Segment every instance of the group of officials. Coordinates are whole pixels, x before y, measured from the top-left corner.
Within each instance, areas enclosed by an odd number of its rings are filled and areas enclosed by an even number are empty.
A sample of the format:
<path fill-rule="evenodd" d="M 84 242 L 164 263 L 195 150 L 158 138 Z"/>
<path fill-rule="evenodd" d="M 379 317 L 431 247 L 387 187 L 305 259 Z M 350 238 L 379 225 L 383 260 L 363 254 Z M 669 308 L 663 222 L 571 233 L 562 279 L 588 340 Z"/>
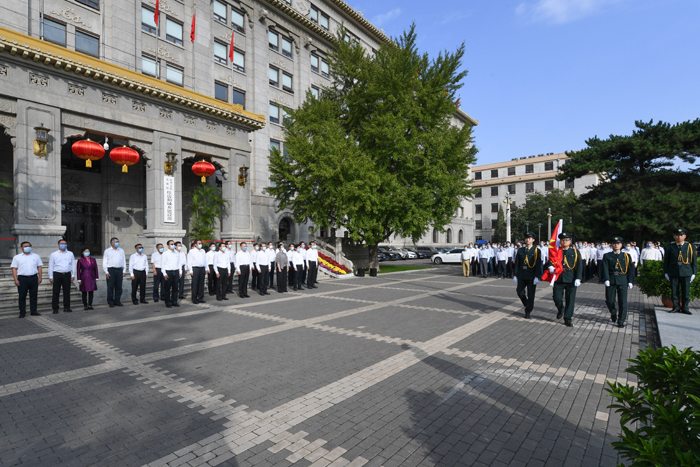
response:
<path fill-rule="evenodd" d="M 318 254 L 316 243 L 312 241 L 308 249 L 304 241 L 296 245 L 290 242 L 289 251 L 281 241 L 275 249 L 272 243 L 254 243 L 251 252 L 245 242 L 240 243 L 240 249 L 237 253 L 232 242 L 211 243 L 206 253 L 201 239 L 192 243 L 189 252 L 185 253 L 181 242 L 167 241 L 166 245 L 158 244 L 149 261 L 141 243 L 134 246 L 135 251 L 129 258 L 128 264 L 118 238 L 111 238 L 109 247 L 104 251 L 102 268 L 106 279 L 107 301 L 110 308 L 124 306 L 121 302 L 123 279 L 128 273 L 131 280 L 131 299 L 134 305 L 146 304 L 146 284 L 150 270 L 154 280 L 153 301 L 158 302 L 162 300 L 167 308 L 179 307 L 178 299 L 184 299 L 186 273 L 191 275 L 191 299 L 194 304 L 204 303 L 204 285 L 208 282 L 208 293 L 219 301 L 228 300 L 227 293 L 233 293 L 234 279 L 238 275 L 238 297 L 248 298 L 248 284 L 261 295 L 269 295 L 268 289 L 272 289 L 277 275 L 277 293 L 286 293 L 291 286 L 295 290 L 317 288 Z M 91 310 L 99 276 L 98 264 L 88 248 L 83 249 L 77 262 L 64 239 L 58 241 L 58 249 L 50 255 L 48 273 L 52 287 L 52 308 L 54 314 L 59 313 L 59 297 L 63 293 L 63 312 L 72 312 L 70 300 L 71 283 L 77 279 L 85 310 Z M 14 280 L 19 292 L 19 318 L 26 317 L 26 299 L 29 294 L 30 315 L 38 316 L 38 287 L 42 280 L 43 261 L 32 249 L 31 242 L 22 242 L 22 252 L 14 257 L 11 266 Z"/>

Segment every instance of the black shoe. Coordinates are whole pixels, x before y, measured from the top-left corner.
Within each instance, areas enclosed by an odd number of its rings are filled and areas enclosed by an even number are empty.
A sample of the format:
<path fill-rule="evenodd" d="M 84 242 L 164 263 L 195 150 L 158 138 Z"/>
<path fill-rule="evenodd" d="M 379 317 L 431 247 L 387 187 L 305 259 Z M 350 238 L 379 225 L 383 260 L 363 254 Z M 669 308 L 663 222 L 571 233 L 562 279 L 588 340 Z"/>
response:
<path fill-rule="evenodd" d="M 691 314 L 693 313 L 688 310 L 681 310 L 680 313 L 688 315 L 693 315 Z"/>
<path fill-rule="evenodd" d="M 668 312 L 671 313 L 679 313 L 680 311 L 681 310 L 677 308 L 673 308 L 673 309 Z"/>
<path fill-rule="evenodd" d="M 53 314 L 57 314 L 60 312 L 57 310 L 53 310 L 52 314 L 53 312 Z"/>
<path fill-rule="evenodd" d="M 219 298 L 215 299 L 218 301 L 223 301 L 223 299 Z"/>
<path fill-rule="evenodd" d="M 156 298 L 153 299 L 154 303 L 158 303 L 159 301 L 159 299 L 154 299 Z"/>
<path fill-rule="evenodd" d="M 526 313 L 525 316 L 526 319 L 531 319 L 530 314 L 531 313 Z"/>
<path fill-rule="evenodd" d="M 84 306 L 84 310 L 87 311 L 90 309 L 88 306 Z"/>
<path fill-rule="evenodd" d="M 120 302 L 115 304 L 115 305 L 119 307 L 121 307 L 124 305 Z"/>
<path fill-rule="evenodd" d="M 229 298 L 227 297 L 223 297 L 223 300 L 229 300 Z"/>
<path fill-rule="evenodd" d="M 298 290 L 297 287 L 294 287 L 293 290 L 296 291 Z"/>
<path fill-rule="evenodd" d="M 561 319 L 563 316 L 564 312 L 562 311 L 558 311 L 557 316 L 556 314 L 556 319 Z"/>
<path fill-rule="evenodd" d="M 109 304 L 110 309 L 111 308 L 114 308 L 116 306 L 113 304 Z"/>
<path fill-rule="evenodd" d="M 140 303 L 136 300 L 134 300 L 133 303 L 134 305 L 138 305 Z"/>
<path fill-rule="evenodd" d="M 193 305 L 194 304 L 198 304 L 200 302 L 197 300 L 192 300 Z"/>
<path fill-rule="evenodd" d="M 173 303 L 172 306 L 175 307 L 180 307 L 179 303 Z"/>
<path fill-rule="evenodd" d="M 19 318 L 25 318 L 26 314 L 21 314 L 20 313 Z"/>
<path fill-rule="evenodd" d="M 40 316 L 42 315 L 38 312 L 33 312 L 35 313 L 30 313 L 31 316 Z"/>
<path fill-rule="evenodd" d="M 186 298 L 183 296 L 179 296 L 179 299 L 183 300 Z"/>
<path fill-rule="evenodd" d="M 69 309 L 64 309 L 63 312 L 65 313 L 69 313 L 73 311 L 72 309 L 68 308 Z"/>
<path fill-rule="evenodd" d="M 90 310 L 94 310 L 94 309 L 91 304 L 90 306 L 89 304 L 88 309 Z"/>
<path fill-rule="evenodd" d="M 617 315 L 611 315 L 611 321 L 614 323 L 618 322 L 617 321 Z"/>
<path fill-rule="evenodd" d="M 143 304 L 147 304 L 150 303 L 144 300 L 142 301 L 138 302 L 140 303 Z"/>
<path fill-rule="evenodd" d="M 203 304 L 207 302 L 203 300 L 198 300 L 198 303 Z"/>
<path fill-rule="evenodd" d="M 251 298 L 250 295 L 247 294 L 243 297 L 247 298 Z"/>
<path fill-rule="evenodd" d="M 620 328 L 624 328 L 626 325 L 627 324 L 621 322 L 617 324 L 617 327 Z"/>
<path fill-rule="evenodd" d="M 565 320 L 564 325 L 565 323 L 565 326 L 569 327 L 573 327 L 573 325 L 571 321 L 569 320 Z"/>
<path fill-rule="evenodd" d="M 210 292 L 209 294 L 210 296 L 214 296 L 215 294 Z"/>
<path fill-rule="evenodd" d="M 171 304 L 167 304 L 166 302 L 166 308 L 172 308 L 172 305 Z"/>

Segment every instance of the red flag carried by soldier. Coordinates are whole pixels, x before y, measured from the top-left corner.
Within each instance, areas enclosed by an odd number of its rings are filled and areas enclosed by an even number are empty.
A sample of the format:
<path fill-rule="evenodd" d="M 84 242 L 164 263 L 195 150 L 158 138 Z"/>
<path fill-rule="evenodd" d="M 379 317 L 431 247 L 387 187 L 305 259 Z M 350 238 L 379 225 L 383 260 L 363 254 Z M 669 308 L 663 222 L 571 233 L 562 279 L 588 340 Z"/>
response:
<path fill-rule="evenodd" d="M 555 269 L 554 273 L 550 273 L 549 269 L 545 269 L 544 273 L 541 279 L 543 281 L 549 281 L 552 285 L 556 279 L 563 271 L 562 260 L 563 252 L 560 246 L 559 236 L 562 232 L 563 226 L 563 221 L 560 219 L 555 229 L 549 242 L 548 251 L 548 256 L 549 260 Z"/>

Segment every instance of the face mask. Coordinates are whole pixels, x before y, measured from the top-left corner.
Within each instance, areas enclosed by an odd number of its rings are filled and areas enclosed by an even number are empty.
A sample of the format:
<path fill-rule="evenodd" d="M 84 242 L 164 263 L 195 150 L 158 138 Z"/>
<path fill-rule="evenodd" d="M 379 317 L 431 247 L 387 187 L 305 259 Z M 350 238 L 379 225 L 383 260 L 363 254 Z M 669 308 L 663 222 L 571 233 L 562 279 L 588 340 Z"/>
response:
<path fill-rule="evenodd" d="M 115 248 L 119 248 L 120 243 L 119 242 L 115 242 L 114 246 Z"/>
<path fill-rule="evenodd" d="M 168 245 L 169 247 L 169 249 L 173 250 L 175 249 L 175 245 L 174 244 L 172 245 Z"/>
<path fill-rule="evenodd" d="M 158 249 L 159 253 L 163 253 L 164 249 L 164 247 L 163 249 L 162 247 Z"/>
<path fill-rule="evenodd" d="M 652 244 L 648 244 L 647 247 L 651 248 L 654 246 Z"/>
<path fill-rule="evenodd" d="M 202 245 L 201 244 L 197 244 L 196 246 L 198 249 L 202 249 Z"/>
<path fill-rule="evenodd" d="M 289 250 L 294 251 L 295 251 L 295 248 L 293 247 Z"/>
<path fill-rule="evenodd" d="M 256 251 L 259 251 L 259 247 L 257 245 L 255 248 Z"/>
<path fill-rule="evenodd" d="M 144 252 L 143 251 L 143 248 L 139 248 L 138 251 L 140 253 Z"/>
<path fill-rule="evenodd" d="M 286 252 L 286 250 L 283 246 L 281 249 L 282 252 Z"/>
<path fill-rule="evenodd" d="M 224 246 L 221 247 L 221 252 L 223 252 L 227 251 L 227 248 Z"/>
<path fill-rule="evenodd" d="M 264 246 L 263 249 L 263 251 L 267 251 L 267 246 Z"/>
<path fill-rule="evenodd" d="M 177 250 L 180 251 L 182 250 L 182 246 L 177 246 Z"/>
<path fill-rule="evenodd" d="M 243 246 L 242 249 L 243 251 L 247 251 L 247 246 Z"/>
<path fill-rule="evenodd" d="M 84 257 L 88 257 L 90 256 L 90 252 L 84 252 L 83 255 Z"/>
<path fill-rule="evenodd" d="M 67 244 L 63 244 L 59 245 L 60 250 L 66 250 L 67 248 Z"/>
<path fill-rule="evenodd" d="M 232 250 L 233 249 L 233 245 L 230 244 L 227 246 L 228 250 Z"/>
<path fill-rule="evenodd" d="M 23 250 L 25 253 L 30 253 L 32 250 L 32 248 L 30 247 L 24 247 Z"/>

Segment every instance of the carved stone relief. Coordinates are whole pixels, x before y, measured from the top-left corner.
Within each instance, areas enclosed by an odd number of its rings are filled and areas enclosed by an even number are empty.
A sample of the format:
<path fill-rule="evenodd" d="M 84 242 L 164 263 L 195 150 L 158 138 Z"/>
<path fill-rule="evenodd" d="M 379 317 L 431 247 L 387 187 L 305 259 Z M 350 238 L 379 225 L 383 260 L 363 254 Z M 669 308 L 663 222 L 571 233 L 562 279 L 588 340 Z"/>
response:
<path fill-rule="evenodd" d="M 79 16 L 73 8 L 65 8 L 60 11 L 51 10 L 52 14 L 73 22 L 79 25 L 83 26 L 87 28 L 91 28 L 91 26 L 82 21 L 81 17 Z"/>
<path fill-rule="evenodd" d="M 230 44 L 232 33 L 233 32 L 229 33 L 219 35 L 219 36 L 222 40 L 226 41 L 227 44 Z M 234 46 L 239 48 L 243 47 L 244 44 L 243 44 L 234 38 Z"/>
<path fill-rule="evenodd" d="M 179 60 L 175 57 L 172 54 L 167 48 L 166 46 L 162 44 L 158 46 L 158 50 L 156 52 L 156 50 L 152 48 L 148 48 L 149 52 L 155 55 L 156 54 L 159 56 L 178 62 Z"/>
<path fill-rule="evenodd" d="M 243 87 L 235 78 L 235 77 L 230 74 L 226 76 L 227 77 L 221 79 L 221 81 L 225 81 L 231 84 L 235 87 L 239 88 L 243 88 Z"/>
<path fill-rule="evenodd" d="M 167 120 L 171 120 L 173 119 L 173 115 L 172 111 L 168 109 L 161 108 L 159 109 L 160 117 Z"/>
<path fill-rule="evenodd" d="M 79 175 L 75 174 L 68 174 L 61 177 L 62 191 L 62 195 L 65 196 L 80 197 L 84 197 L 85 193 L 82 188 L 83 180 Z"/>
<path fill-rule="evenodd" d="M 43 87 L 49 87 L 49 77 L 39 75 L 37 74 L 31 73 L 29 74 L 29 78 L 30 84 L 31 84 Z"/>
<path fill-rule="evenodd" d="M 75 96 L 84 97 L 86 88 L 82 86 L 72 84 L 68 84 L 68 93 Z"/>
<path fill-rule="evenodd" d="M 0 98 L 0 112 L 12 113 L 16 113 L 16 101 L 9 99 L 1 97 Z"/>
<path fill-rule="evenodd" d="M 132 110 L 137 112 L 144 113 L 146 112 L 146 104 L 142 102 L 136 101 L 132 101 Z"/>
<path fill-rule="evenodd" d="M 110 94 L 103 92 L 102 95 L 102 102 L 106 104 L 117 106 L 118 104 L 118 96 Z"/>
<path fill-rule="evenodd" d="M 287 106 L 292 104 L 286 100 L 285 96 L 279 95 L 272 99 L 274 100 L 281 104 L 282 104 Z"/>
<path fill-rule="evenodd" d="M 216 131 L 218 126 L 216 122 L 208 121 L 206 122 L 207 128 L 208 130 L 212 131 Z"/>
<path fill-rule="evenodd" d="M 184 123 L 191 126 L 196 126 L 196 119 L 195 117 L 191 115 L 185 114 L 184 117 Z"/>
<path fill-rule="evenodd" d="M 8 77 L 9 69 L 7 66 L 0 66 L 0 77 Z"/>
<path fill-rule="evenodd" d="M 298 0 L 293 3 L 298 11 L 305 16 L 310 14 L 310 4 L 308 1 L 304 0 Z"/>
<path fill-rule="evenodd" d="M 167 0 L 160 0 L 159 5 L 160 12 L 161 11 L 173 16 L 177 16 L 177 15 L 171 8 Z M 154 5 L 156 4 L 156 0 L 149 0 L 150 5 Z"/>

